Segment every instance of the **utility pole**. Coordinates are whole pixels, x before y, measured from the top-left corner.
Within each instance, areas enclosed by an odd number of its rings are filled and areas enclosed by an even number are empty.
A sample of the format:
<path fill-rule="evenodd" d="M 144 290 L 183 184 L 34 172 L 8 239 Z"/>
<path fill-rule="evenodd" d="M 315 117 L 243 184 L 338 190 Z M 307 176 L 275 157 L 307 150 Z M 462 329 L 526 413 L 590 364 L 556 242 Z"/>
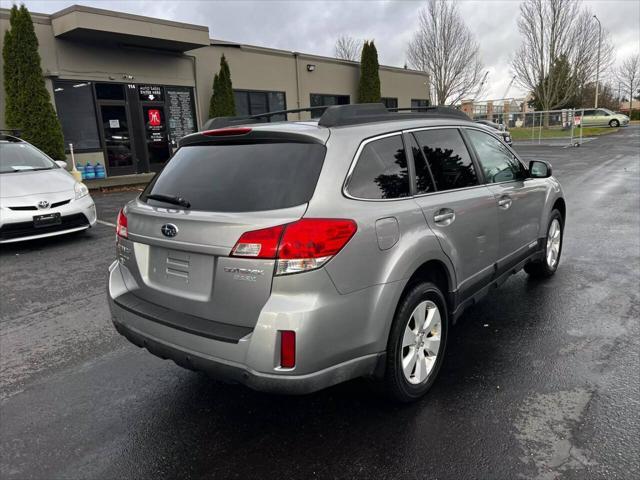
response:
<path fill-rule="evenodd" d="M 595 18 L 599 25 L 598 43 L 597 62 L 596 80 L 595 95 L 595 104 L 594 108 L 598 108 L 599 79 L 600 58 L 601 46 L 601 39 L 602 27 L 600 21 L 594 13 L 593 18 Z"/>

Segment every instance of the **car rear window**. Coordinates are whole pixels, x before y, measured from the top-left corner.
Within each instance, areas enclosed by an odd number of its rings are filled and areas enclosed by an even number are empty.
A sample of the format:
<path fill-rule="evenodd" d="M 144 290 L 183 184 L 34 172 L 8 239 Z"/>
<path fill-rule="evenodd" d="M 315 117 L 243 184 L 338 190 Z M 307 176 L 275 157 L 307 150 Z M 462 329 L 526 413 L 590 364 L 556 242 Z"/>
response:
<path fill-rule="evenodd" d="M 161 194 L 182 197 L 190 202 L 192 210 L 224 212 L 248 212 L 288 208 L 306 203 L 311 199 L 323 164 L 326 148 L 321 144 L 284 142 L 278 143 L 215 144 L 185 146 L 179 149 L 174 156 L 143 193 L 141 199 L 155 206 L 166 206 L 168 204 L 145 198 L 150 194 Z"/>

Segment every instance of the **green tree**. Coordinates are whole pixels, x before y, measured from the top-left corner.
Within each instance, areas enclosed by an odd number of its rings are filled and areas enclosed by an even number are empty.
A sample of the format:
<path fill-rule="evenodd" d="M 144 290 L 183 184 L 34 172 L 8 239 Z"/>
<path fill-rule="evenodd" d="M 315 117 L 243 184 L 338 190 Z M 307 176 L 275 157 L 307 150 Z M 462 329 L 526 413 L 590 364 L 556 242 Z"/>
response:
<path fill-rule="evenodd" d="M 360 67 L 360 75 L 358 101 L 360 103 L 379 103 L 381 100 L 378 57 L 377 50 L 373 41 L 365 41 L 362 49 Z"/>
<path fill-rule="evenodd" d="M 227 116 L 235 116 L 236 114 L 234 97 L 230 71 L 227 61 L 223 53 L 220 62 L 220 69 L 218 73 L 214 75 L 213 86 L 213 91 L 210 102 L 209 115 L 210 118 Z"/>
<path fill-rule="evenodd" d="M 209 118 L 213 118 L 219 116 L 215 113 L 219 111 L 219 92 L 220 86 L 219 77 L 218 73 L 216 73 L 213 80 L 212 93 L 210 100 L 209 111 Z"/>
<path fill-rule="evenodd" d="M 5 115 L 7 126 L 22 131 L 22 137 L 55 159 L 65 159 L 64 141 L 61 126 L 51 102 L 51 98 L 45 84 L 38 47 L 38 43 L 29 11 L 23 4 L 19 7 L 13 5 L 10 15 L 10 28 L 5 33 L 3 52 L 5 94 Z"/>
<path fill-rule="evenodd" d="M 576 106 L 579 102 L 580 92 L 578 91 L 576 77 L 566 55 L 562 55 L 552 63 L 551 70 L 538 84 L 533 92 L 533 97 L 529 104 L 537 110 L 543 110 L 569 108 Z M 541 92 L 547 92 L 546 96 Z M 543 97 L 546 101 L 542 101 Z"/>

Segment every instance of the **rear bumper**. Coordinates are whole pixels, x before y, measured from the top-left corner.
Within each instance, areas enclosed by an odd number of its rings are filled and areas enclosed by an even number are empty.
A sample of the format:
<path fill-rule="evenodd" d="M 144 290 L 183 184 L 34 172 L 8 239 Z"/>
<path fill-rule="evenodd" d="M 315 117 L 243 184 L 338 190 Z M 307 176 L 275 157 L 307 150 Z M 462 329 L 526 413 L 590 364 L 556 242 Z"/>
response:
<path fill-rule="evenodd" d="M 119 307 L 111 301 L 114 325 L 117 331 L 132 343 L 139 347 L 144 348 L 154 355 L 163 359 L 170 359 L 180 366 L 185 368 L 204 372 L 214 378 L 232 383 L 239 383 L 255 390 L 272 393 L 299 395 L 311 393 L 353 378 L 370 375 L 374 370 L 380 361 L 378 353 L 359 358 L 307 375 L 276 375 L 257 372 L 243 365 L 188 350 L 181 346 L 174 345 L 141 332 L 118 321 L 116 313 Z"/>
<path fill-rule="evenodd" d="M 109 291 L 109 304 L 114 325 L 118 332 L 136 345 L 163 359 L 169 359 L 186 368 L 203 371 L 220 380 L 243 384 L 253 389 L 267 392 L 289 394 L 307 394 L 356 377 L 371 376 L 379 372 L 384 348 L 372 342 L 372 336 L 381 336 L 360 323 L 372 320 L 369 315 L 363 315 L 360 321 L 342 303 L 357 305 L 358 310 L 365 311 L 365 305 L 373 297 L 380 297 L 380 287 L 345 296 L 338 294 L 325 272 L 317 271 L 318 278 L 326 279 L 327 285 L 314 284 L 318 289 L 317 295 L 274 294 L 264 307 L 254 328 L 235 327 L 191 316 L 150 303 L 136 297 L 124 280 L 124 276 L 130 275 L 126 267 L 115 261 L 110 268 Z M 297 336 L 296 368 L 288 370 L 279 367 L 279 330 L 295 330 Z M 297 279 L 286 279 L 295 284 Z"/>

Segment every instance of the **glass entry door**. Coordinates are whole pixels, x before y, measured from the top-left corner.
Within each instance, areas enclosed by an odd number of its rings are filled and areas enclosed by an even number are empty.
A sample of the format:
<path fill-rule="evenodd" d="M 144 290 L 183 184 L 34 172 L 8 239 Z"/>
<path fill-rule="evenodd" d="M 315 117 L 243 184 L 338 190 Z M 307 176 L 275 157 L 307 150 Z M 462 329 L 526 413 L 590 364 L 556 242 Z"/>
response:
<path fill-rule="evenodd" d="M 119 175 L 132 174 L 136 172 L 136 167 L 133 154 L 131 132 L 126 107 L 125 105 L 106 105 L 102 104 L 100 108 L 101 121 L 102 125 L 107 163 L 107 170 L 110 175 Z"/>

